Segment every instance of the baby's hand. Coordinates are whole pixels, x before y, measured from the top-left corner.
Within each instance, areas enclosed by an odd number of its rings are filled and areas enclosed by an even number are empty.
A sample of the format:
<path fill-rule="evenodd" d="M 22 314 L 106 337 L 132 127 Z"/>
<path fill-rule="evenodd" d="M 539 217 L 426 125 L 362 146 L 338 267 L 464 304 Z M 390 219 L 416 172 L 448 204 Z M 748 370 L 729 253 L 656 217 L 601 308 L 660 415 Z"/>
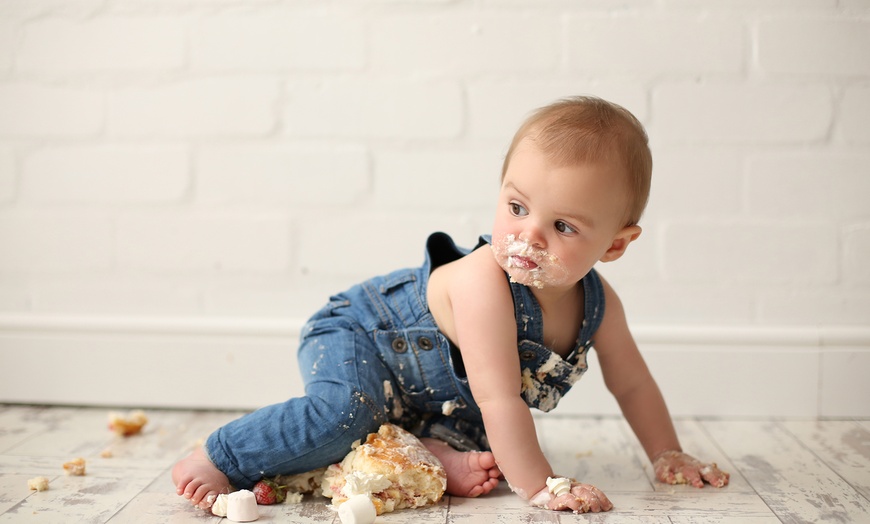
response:
<path fill-rule="evenodd" d="M 613 506 L 604 493 L 592 485 L 580 483 L 572 479 L 558 478 L 549 478 L 547 486 L 530 499 L 530 504 L 537 507 L 558 511 L 569 510 L 578 513 L 609 511 Z"/>
<path fill-rule="evenodd" d="M 722 487 L 728 484 L 730 475 L 720 470 L 715 463 L 709 464 L 704 464 L 692 457 L 679 451 L 667 451 L 658 455 L 653 463 L 656 478 L 663 483 L 672 484 L 690 484 L 695 487 L 704 488 L 704 481 L 715 487 Z"/>

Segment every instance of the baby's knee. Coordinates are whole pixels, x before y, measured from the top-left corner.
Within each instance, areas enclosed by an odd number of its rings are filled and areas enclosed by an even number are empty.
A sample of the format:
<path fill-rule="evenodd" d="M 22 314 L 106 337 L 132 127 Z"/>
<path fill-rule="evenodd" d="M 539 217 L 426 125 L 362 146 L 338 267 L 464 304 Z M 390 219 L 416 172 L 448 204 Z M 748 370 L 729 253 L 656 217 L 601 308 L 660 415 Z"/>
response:
<path fill-rule="evenodd" d="M 318 428 L 311 428 L 315 434 L 319 434 L 318 441 L 321 448 L 321 453 L 327 456 L 329 464 L 341 461 L 357 441 L 365 441 L 369 434 L 377 432 L 381 425 L 386 422 L 386 418 L 382 410 L 377 409 L 372 399 L 364 393 L 358 392 L 352 392 L 346 399 L 345 403 L 334 403 L 329 406 L 329 413 L 322 421 Z"/>
<path fill-rule="evenodd" d="M 388 420 L 383 406 L 379 404 L 374 398 L 365 392 L 359 391 L 352 391 L 348 403 L 345 420 L 343 422 L 344 428 L 358 434 L 364 431 L 363 437 L 369 433 L 377 431 L 380 426 Z"/>
<path fill-rule="evenodd" d="M 324 395 L 320 395 L 321 391 L 309 391 L 307 396 L 310 402 L 310 406 L 316 415 L 311 417 L 312 421 L 319 419 L 325 430 L 344 432 L 350 433 L 360 438 L 378 429 L 387 419 L 384 409 L 373 396 L 356 388 L 346 386 L 342 387 L 334 383 L 332 388 Z"/>

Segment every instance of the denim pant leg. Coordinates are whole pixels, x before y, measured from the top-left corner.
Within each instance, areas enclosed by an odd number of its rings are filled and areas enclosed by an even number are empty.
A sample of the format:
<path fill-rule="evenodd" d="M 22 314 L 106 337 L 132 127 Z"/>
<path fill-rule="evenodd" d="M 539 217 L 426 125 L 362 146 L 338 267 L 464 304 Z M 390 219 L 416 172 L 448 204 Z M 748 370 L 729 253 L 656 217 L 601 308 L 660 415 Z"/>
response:
<path fill-rule="evenodd" d="M 390 379 L 390 374 L 379 358 L 370 340 L 360 328 L 347 318 L 333 317 L 318 320 L 308 324 L 299 348 L 299 360 L 305 386 L 305 396 L 262 408 L 230 423 L 214 432 L 207 440 L 205 449 L 212 462 L 225 473 L 236 488 L 248 489 L 261 478 L 310 471 L 339 461 L 350 451 L 352 443 L 375 431 L 386 421 L 383 382 Z"/>

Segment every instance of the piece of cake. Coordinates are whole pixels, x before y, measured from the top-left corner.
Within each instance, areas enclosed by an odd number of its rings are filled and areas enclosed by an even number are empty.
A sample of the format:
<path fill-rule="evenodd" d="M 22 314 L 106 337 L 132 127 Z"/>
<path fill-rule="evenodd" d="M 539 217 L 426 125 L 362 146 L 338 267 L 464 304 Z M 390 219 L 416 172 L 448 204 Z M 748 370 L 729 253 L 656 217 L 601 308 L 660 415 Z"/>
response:
<path fill-rule="evenodd" d="M 278 484 L 285 487 L 288 494 L 305 494 L 310 493 L 316 496 L 321 496 L 321 486 L 323 478 L 327 468 L 318 468 L 320 469 L 293 475 L 282 475 L 275 477 L 274 481 Z"/>
<path fill-rule="evenodd" d="M 370 434 L 364 443 L 357 443 L 341 463 L 330 466 L 325 473 L 321 486 L 324 496 L 331 497 L 334 505 L 338 507 L 354 495 L 366 495 L 370 497 L 378 515 L 400 509 L 415 508 L 437 503 L 443 495 L 446 488 L 446 473 L 439 460 L 412 434 L 392 424 L 383 424 L 377 433 Z"/>

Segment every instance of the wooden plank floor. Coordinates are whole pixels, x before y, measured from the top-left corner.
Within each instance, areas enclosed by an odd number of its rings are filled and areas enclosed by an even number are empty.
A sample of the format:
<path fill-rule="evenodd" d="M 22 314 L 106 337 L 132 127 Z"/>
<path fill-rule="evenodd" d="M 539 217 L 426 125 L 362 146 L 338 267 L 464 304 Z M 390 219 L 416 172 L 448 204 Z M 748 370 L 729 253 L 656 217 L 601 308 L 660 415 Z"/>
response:
<path fill-rule="evenodd" d="M 599 486 L 614 501 L 615 509 L 607 514 L 579 515 L 549 512 L 530 508 L 503 485 L 492 495 L 475 499 L 447 497 L 435 507 L 397 512 L 379 517 L 377 522 L 419 524 L 434 523 L 457 524 L 606 522 L 611 523 L 729 523 L 870 522 L 870 422 L 859 420 L 727 420 L 679 419 L 676 424 L 685 448 L 731 472 L 731 485 L 724 489 L 675 487 L 653 482 L 652 471 L 626 424 L 619 418 L 551 417 L 536 418 L 545 452 L 560 472 Z M 148 411 L 150 421 L 142 434 L 128 438 L 116 437 L 106 427 L 108 410 L 92 408 L 0 406 L 0 522 L 91 523 L 219 523 L 223 520 L 197 509 L 175 494 L 169 474 L 172 465 L 213 429 L 238 416 L 239 412 Z M 307 497 L 303 503 L 261 507 L 260 522 L 301 523 L 340 522 L 325 500 Z M 78 456 L 87 459 L 86 477 L 65 476 L 61 464 Z M 29 491 L 27 479 L 42 475 L 50 478 L 50 490 L 42 492 Z M 112 457 L 101 457 L 103 450 L 110 450 Z"/>

